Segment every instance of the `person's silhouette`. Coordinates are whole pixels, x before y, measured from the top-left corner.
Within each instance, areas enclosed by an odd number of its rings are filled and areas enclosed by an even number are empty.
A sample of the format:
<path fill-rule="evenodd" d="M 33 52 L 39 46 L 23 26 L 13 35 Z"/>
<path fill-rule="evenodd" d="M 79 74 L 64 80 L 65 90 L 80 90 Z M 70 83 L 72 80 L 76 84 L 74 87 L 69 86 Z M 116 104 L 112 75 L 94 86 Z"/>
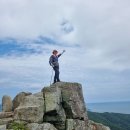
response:
<path fill-rule="evenodd" d="M 49 59 L 49 63 L 53 68 L 55 72 L 54 78 L 54 82 L 52 83 L 60 82 L 59 75 L 60 71 L 59 73 L 59 66 L 58 59 L 65 51 L 64 49 L 63 52 L 59 54 L 58 55 L 58 51 L 57 50 L 53 50 L 52 54 L 54 55 L 51 55 Z"/>

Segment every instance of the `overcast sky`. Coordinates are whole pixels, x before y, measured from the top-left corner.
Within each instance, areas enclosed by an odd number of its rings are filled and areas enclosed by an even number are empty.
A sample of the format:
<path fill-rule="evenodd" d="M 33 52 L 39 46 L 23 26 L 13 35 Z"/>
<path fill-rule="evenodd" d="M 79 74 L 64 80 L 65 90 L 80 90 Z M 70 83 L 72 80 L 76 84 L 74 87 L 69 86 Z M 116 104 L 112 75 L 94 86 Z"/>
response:
<path fill-rule="evenodd" d="M 0 0 L 0 100 L 4 94 L 9 95 L 13 98 L 18 92 L 23 91 L 38 92 L 45 86 L 49 86 L 52 70 L 48 63 L 48 61 L 53 49 L 57 49 L 60 53 L 64 48 L 67 52 L 59 58 L 60 68 L 60 75 L 61 81 L 74 82 L 82 83 L 85 100 L 88 103 L 93 102 L 121 101 L 130 100 L 130 27 L 130 0 L 57 0 L 53 1 L 49 0 Z"/>

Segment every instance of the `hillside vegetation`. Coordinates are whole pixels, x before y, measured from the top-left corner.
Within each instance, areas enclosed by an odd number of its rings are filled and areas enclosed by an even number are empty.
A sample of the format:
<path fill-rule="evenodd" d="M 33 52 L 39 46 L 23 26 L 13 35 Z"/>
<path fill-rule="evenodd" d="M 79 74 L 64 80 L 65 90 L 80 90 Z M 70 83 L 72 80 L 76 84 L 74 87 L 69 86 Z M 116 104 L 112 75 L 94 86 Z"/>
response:
<path fill-rule="evenodd" d="M 101 123 L 110 127 L 111 129 L 112 130 L 130 130 L 130 114 L 126 114 L 112 113 L 107 113 L 109 112 L 102 113 L 92 112 L 88 111 L 88 115 L 89 119 L 99 123 Z"/>

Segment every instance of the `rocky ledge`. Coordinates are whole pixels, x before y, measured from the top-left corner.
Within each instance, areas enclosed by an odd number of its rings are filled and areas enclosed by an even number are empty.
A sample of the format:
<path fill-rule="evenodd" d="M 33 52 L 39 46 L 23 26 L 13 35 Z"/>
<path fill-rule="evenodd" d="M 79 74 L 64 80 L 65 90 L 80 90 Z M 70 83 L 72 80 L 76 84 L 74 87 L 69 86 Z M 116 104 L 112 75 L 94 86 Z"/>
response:
<path fill-rule="evenodd" d="M 81 84 L 77 83 L 59 82 L 48 87 L 44 87 L 41 91 L 41 92 L 33 94 L 24 92 L 22 92 L 16 95 L 16 96 L 12 101 L 10 97 L 5 95 L 2 100 L 2 112 L 0 112 L 0 130 L 9 130 L 13 129 L 12 125 L 16 123 L 19 124 L 23 124 L 22 128 L 20 129 L 25 130 L 110 130 L 110 128 L 101 124 L 93 122 L 88 119 L 86 107 L 83 96 Z"/>

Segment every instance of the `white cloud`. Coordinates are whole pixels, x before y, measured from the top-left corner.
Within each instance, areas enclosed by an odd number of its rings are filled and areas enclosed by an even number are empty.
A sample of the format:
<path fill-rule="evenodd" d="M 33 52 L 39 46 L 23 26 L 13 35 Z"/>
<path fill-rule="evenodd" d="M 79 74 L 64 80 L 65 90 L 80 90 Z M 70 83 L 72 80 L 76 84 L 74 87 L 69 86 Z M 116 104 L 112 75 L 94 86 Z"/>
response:
<path fill-rule="evenodd" d="M 50 1 L 44 0 L 46 1 L 38 0 L 39 1 L 31 0 L 33 1 L 27 0 L 22 0 L 15 1 L 17 0 L 13 0 L 11 1 L 8 0 L 4 1 L 0 1 L 0 19 L 2 20 L 0 25 L 1 31 L 0 30 L 1 37 L 5 37 L 30 38 L 38 37 L 40 35 L 59 35 L 61 31 L 61 29 L 60 25 L 65 18 L 70 16 L 70 18 L 73 11 L 72 5 L 69 5 L 70 2 L 66 1 L 66 2 L 58 0 L 56 1 Z"/>
<path fill-rule="evenodd" d="M 23 90 L 29 88 L 27 89 L 32 88 L 32 91 L 37 90 L 35 89 L 39 90 L 45 86 L 49 85 L 52 72 L 52 70 L 48 63 L 49 57 L 51 55 L 51 51 L 56 47 L 61 53 L 62 49 L 66 49 L 66 53 L 59 59 L 60 65 L 60 76 L 62 81 L 78 82 L 83 84 L 84 95 L 87 102 L 103 101 L 104 100 L 108 101 L 111 100 L 117 100 L 120 95 L 121 92 L 123 92 L 122 100 L 126 99 L 130 96 L 124 93 L 128 91 L 129 91 L 129 71 L 128 74 L 124 74 L 124 71 L 118 71 L 118 69 L 117 68 L 109 69 L 109 66 L 103 68 L 102 69 L 100 65 L 104 63 L 95 63 L 93 59 L 85 59 L 86 55 L 84 53 L 83 48 L 73 47 L 67 47 L 51 45 L 40 45 L 43 49 L 43 53 L 38 54 L 24 55 L 19 57 L 15 55 L 11 57 L 1 57 L 0 60 L 0 79 L 1 77 L 0 85 L 4 88 L 18 88 L 18 87 Z M 113 95 L 111 92 L 111 97 L 109 97 L 110 93 L 107 93 L 113 91 Z M 49 53 L 45 51 L 46 49 L 50 52 Z M 97 52 L 96 53 L 100 55 L 100 54 L 101 53 Z M 124 92 L 121 90 L 125 88 Z M 91 55 L 90 51 L 88 54 Z M 104 97 L 103 99 L 101 98 Z"/>
<path fill-rule="evenodd" d="M 130 70 L 130 42 L 129 44 L 130 39 L 129 35 L 130 29 L 130 4 L 129 0 L 120 1 L 116 0 L 111 0 L 107 1 L 101 0 L 98 1 L 94 0 L 90 0 L 86 1 L 82 0 L 57 0 L 53 1 L 45 0 L 10 0 L 0 0 L 0 17 L 1 21 L 0 26 L 0 38 L 4 38 L 9 37 L 22 40 L 20 44 L 24 43 L 26 48 L 32 48 L 37 50 L 41 50 L 42 54 L 28 55 L 26 54 L 20 57 L 16 56 L 12 57 L 0 57 L 0 71 L 7 75 L 6 79 L 2 78 L 0 82 L 2 86 L 10 85 L 13 86 L 29 86 L 38 88 L 43 84 L 48 84 L 51 75 L 50 68 L 48 64 L 48 59 L 52 50 L 55 49 L 62 51 L 62 49 L 66 49 L 67 51 L 63 58 L 60 59 L 61 69 L 61 78 L 68 81 L 76 81 L 81 82 L 85 85 L 86 80 L 91 80 L 91 78 L 98 79 L 98 75 L 95 76 L 95 70 L 107 70 L 111 72 L 111 74 L 108 74 L 108 81 L 113 74 L 113 71 L 120 74 L 126 70 Z M 60 44 L 58 45 L 41 44 L 37 44 L 32 40 L 37 40 L 38 36 L 45 36 L 50 37 Z M 103 82 L 105 76 L 101 76 L 100 74 L 99 79 L 102 83 L 98 83 L 98 88 L 96 88 L 96 84 L 87 84 L 94 87 L 89 90 L 99 92 L 103 89 L 100 86 Z M 120 81 L 121 76 L 117 78 L 121 83 L 127 82 L 127 86 L 129 86 L 129 81 Z M 65 32 L 64 28 L 70 29 L 72 31 Z M 94 92 L 92 96 L 96 99 L 99 95 L 94 96 L 95 94 Z M 68 23 L 64 26 L 61 24 L 66 21 Z M 87 90 L 84 86 L 84 90 L 88 91 Z M 115 78 L 114 76 L 112 83 Z"/>

